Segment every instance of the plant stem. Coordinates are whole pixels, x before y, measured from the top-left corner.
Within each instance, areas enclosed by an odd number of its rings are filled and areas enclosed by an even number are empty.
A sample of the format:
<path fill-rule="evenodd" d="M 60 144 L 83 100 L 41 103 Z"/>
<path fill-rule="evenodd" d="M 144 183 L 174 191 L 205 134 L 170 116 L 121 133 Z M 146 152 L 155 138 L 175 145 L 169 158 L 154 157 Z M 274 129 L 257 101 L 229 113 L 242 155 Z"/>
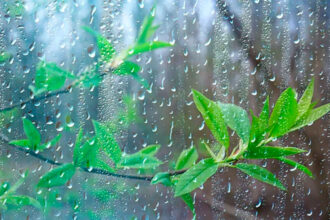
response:
<path fill-rule="evenodd" d="M 91 173 L 103 175 L 107 176 L 111 176 L 119 178 L 131 179 L 140 180 L 151 181 L 153 177 L 154 176 L 149 176 L 131 175 L 127 174 L 113 173 L 102 169 L 94 168 L 90 169 L 85 167 L 80 167 L 81 170 L 87 173 Z M 4 142 L 7 146 L 9 146 L 26 154 L 30 155 L 35 158 L 46 163 L 57 166 L 63 165 L 65 163 L 61 163 L 43 156 L 43 155 L 37 153 L 32 150 L 24 148 L 9 144 L 9 140 L 5 135 L 1 134 L 0 135 L 0 141 Z M 182 171 L 170 172 L 168 175 L 173 176 L 181 174 L 185 172 L 187 170 L 180 170 Z"/>

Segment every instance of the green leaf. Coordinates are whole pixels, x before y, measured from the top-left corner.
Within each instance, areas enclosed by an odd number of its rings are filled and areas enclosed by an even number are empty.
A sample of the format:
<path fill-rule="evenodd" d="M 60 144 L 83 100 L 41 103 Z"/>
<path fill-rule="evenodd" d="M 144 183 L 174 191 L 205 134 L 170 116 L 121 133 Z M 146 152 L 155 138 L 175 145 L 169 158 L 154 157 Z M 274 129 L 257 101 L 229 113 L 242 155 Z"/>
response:
<path fill-rule="evenodd" d="M 195 148 L 193 147 L 189 149 L 187 149 L 182 151 L 178 158 L 176 163 L 175 170 L 181 170 L 190 168 L 193 164 L 194 165 L 198 158 L 198 154 Z"/>
<path fill-rule="evenodd" d="M 269 121 L 269 127 L 272 127 L 270 134 L 270 137 L 278 137 L 283 135 L 289 131 L 289 130 L 295 123 L 298 112 L 297 107 L 297 102 L 295 98 L 295 94 L 293 90 L 290 87 L 284 91 L 280 96 L 277 101 L 274 108 Z"/>
<path fill-rule="evenodd" d="M 277 187 L 281 189 L 282 190 L 286 190 L 286 189 L 282 184 L 275 176 L 275 175 L 270 172 L 267 170 L 254 164 L 251 164 L 239 163 L 235 165 L 232 166 L 239 169 L 243 172 L 258 180 L 269 184 Z"/>
<path fill-rule="evenodd" d="M 281 161 L 300 170 L 309 176 L 309 177 L 314 178 L 314 177 L 311 171 L 305 166 L 295 161 L 282 157 L 278 158 L 276 158 L 276 159 Z"/>
<path fill-rule="evenodd" d="M 140 31 L 137 39 L 137 43 L 139 44 L 147 42 L 147 41 L 154 33 L 157 30 L 158 26 L 152 26 L 155 16 L 155 8 L 153 7 L 150 12 L 148 16 L 145 17 L 142 25 L 140 29 Z"/>
<path fill-rule="evenodd" d="M 141 43 L 143 44 L 138 44 L 134 45 L 131 49 L 128 50 L 126 55 L 125 58 L 126 59 L 132 56 L 143 53 L 158 49 L 167 47 L 171 47 L 173 45 L 171 44 L 166 42 L 158 41 L 150 41 L 152 42 Z"/>
<path fill-rule="evenodd" d="M 10 54 L 6 52 L 1 52 L 0 55 L 0 64 L 5 62 L 6 61 L 10 58 Z"/>
<path fill-rule="evenodd" d="M 260 146 L 262 147 L 257 147 L 250 149 L 246 152 L 245 151 L 244 158 L 247 159 L 260 159 L 273 158 L 285 156 L 302 153 L 307 151 L 298 148 L 292 147 L 282 147 L 264 146 Z"/>
<path fill-rule="evenodd" d="M 104 37 L 100 34 L 89 27 L 88 26 L 84 26 L 81 28 L 95 37 L 97 41 L 97 44 L 101 58 L 102 60 L 106 62 L 110 62 L 113 57 L 115 53 L 115 50 L 112 44 Z"/>
<path fill-rule="evenodd" d="M 139 65 L 133 62 L 129 61 L 123 61 L 113 72 L 114 74 L 119 75 L 137 75 L 140 70 L 141 69 Z"/>
<path fill-rule="evenodd" d="M 41 177 L 37 185 L 39 187 L 49 188 L 51 187 L 60 186 L 65 184 L 71 179 L 74 174 L 76 170 L 75 166 L 73 164 L 69 163 L 68 164 L 64 164 L 53 169 L 48 172 Z"/>
<path fill-rule="evenodd" d="M 320 107 L 310 110 L 306 115 L 296 122 L 296 124 L 290 130 L 290 132 L 298 129 L 305 126 L 310 125 L 316 120 L 320 118 L 326 114 L 330 111 L 330 103 L 329 103 Z"/>
<path fill-rule="evenodd" d="M 225 104 L 220 102 L 218 103 L 221 109 L 222 115 L 223 113 L 223 118 L 226 124 L 233 130 L 234 130 L 243 141 L 244 143 L 248 143 L 250 134 L 250 122 L 247 114 L 245 110 L 240 107 L 233 104 Z"/>
<path fill-rule="evenodd" d="M 201 140 L 201 145 L 204 149 L 202 150 L 206 149 L 207 152 L 209 156 L 211 156 L 215 161 L 217 157 L 215 154 L 213 150 L 215 149 L 211 149 L 209 145 L 203 140 L 202 142 Z M 217 146 L 216 144 L 215 146 Z"/>
<path fill-rule="evenodd" d="M 62 135 L 60 134 L 58 134 L 58 135 L 53 138 L 53 139 L 46 143 L 42 145 L 39 145 L 37 148 L 37 150 L 42 151 L 45 149 L 47 149 L 51 147 L 51 146 L 55 146 L 59 141 L 60 140 Z"/>
<path fill-rule="evenodd" d="M 89 167 L 104 169 L 110 172 L 114 172 L 115 170 L 105 162 L 102 160 L 101 156 L 100 145 L 96 143 L 95 138 L 95 137 L 92 138 L 88 140 L 83 144 L 82 143 L 82 130 L 78 135 L 75 148 L 74 151 L 74 165 L 77 167 L 82 167 L 91 168 Z"/>
<path fill-rule="evenodd" d="M 82 165 L 83 161 L 83 156 L 81 150 L 82 152 L 82 146 L 83 134 L 83 130 L 81 127 L 77 135 L 74 149 L 73 156 L 73 164 L 78 167 Z"/>
<path fill-rule="evenodd" d="M 152 156 L 153 156 L 157 153 L 161 146 L 159 145 L 150 145 L 144 148 L 139 151 L 142 154 L 146 154 Z"/>
<path fill-rule="evenodd" d="M 223 118 L 223 114 L 220 108 L 220 106 L 215 103 L 207 98 L 199 92 L 195 90 L 193 90 L 192 89 L 194 102 L 198 110 L 199 110 L 203 117 L 206 124 L 211 131 L 213 135 L 216 139 L 218 141 L 222 144 L 228 149 L 229 145 L 229 137 L 227 129 L 225 122 Z"/>
<path fill-rule="evenodd" d="M 297 121 L 308 111 L 311 104 L 312 99 L 314 90 L 314 78 L 313 78 L 307 87 L 300 100 L 299 101 L 298 106 L 298 110 Z"/>
<path fill-rule="evenodd" d="M 251 113 L 252 119 L 252 121 L 250 133 L 250 138 L 248 146 L 248 148 L 253 148 L 257 146 L 263 139 L 264 138 L 261 131 L 262 129 L 260 125 L 260 119 L 252 114 Z"/>
<path fill-rule="evenodd" d="M 196 214 L 194 205 L 194 201 L 191 195 L 192 194 L 186 193 L 188 194 L 185 194 L 179 197 L 185 202 L 185 203 L 191 211 L 193 215 L 193 219 L 192 217 L 193 220 L 196 219 Z"/>
<path fill-rule="evenodd" d="M 154 157 L 146 154 L 136 153 L 134 154 L 126 155 L 122 156 L 121 161 L 119 165 L 121 167 L 127 168 L 142 169 L 152 169 L 156 168 L 163 163 L 161 161 Z"/>
<path fill-rule="evenodd" d="M 36 200 L 28 196 L 22 195 L 9 195 L 2 198 L 4 199 L 6 204 L 9 204 L 20 207 L 24 206 L 29 205 L 33 206 L 39 209 L 43 209 L 42 208 L 39 202 Z"/>
<path fill-rule="evenodd" d="M 93 121 L 97 142 L 100 146 L 100 148 L 104 150 L 104 151 L 111 159 L 115 164 L 118 164 L 121 160 L 121 150 L 113 135 L 109 130 L 107 127 L 96 121 Z"/>
<path fill-rule="evenodd" d="M 24 131 L 26 135 L 30 142 L 30 147 L 34 150 L 36 150 L 38 145 L 40 144 L 41 138 L 39 131 L 36 128 L 31 121 L 27 119 L 23 119 L 23 125 Z"/>
<path fill-rule="evenodd" d="M 30 148 L 31 142 L 30 144 L 30 140 L 26 139 L 21 139 L 23 140 L 14 140 L 9 142 L 9 144 L 18 146 L 26 148 Z"/>
<path fill-rule="evenodd" d="M 167 172 L 160 172 L 155 175 L 154 176 L 151 181 L 151 184 L 163 184 L 165 186 L 171 186 L 172 184 L 169 173 Z"/>
<path fill-rule="evenodd" d="M 102 78 L 98 72 L 98 65 L 97 65 L 93 67 L 92 66 L 89 70 L 88 68 L 83 74 L 82 72 L 82 76 L 80 80 L 84 87 L 88 88 L 92 86 L 97 86 L 101 83 L 103 78 Z"/>
<path fill-rule="evenodd" d="M 212 158 L 208 158 L 208 159 L 201 160 L 201 161 L 189 169 L 184 173 L 181 175 L 176 185 L 175 190 L 175 197 L 181 196 L 185 194 L 189 193 L 201 185 L 210 177 L 216 173 L 218 166 L 218 164 Z"/>
<path fill-rule="evenodd" d="M 1 184 L 0 191 L 0 196 L 1 196 L 10 189 L 10 183 L 8 182 L 4 182 Z"/>
<path fill-rule="evenodd" d="M 28 170 L 26 170 L 22 177 L 17 180 L 15 184 L 11 187 L 10 188 L 6 193 L 6 194 L 10 194 L 15 193 L 18 188 L 23 184 L 25 180 L 28 175 Z"/>
<path fill-rule="evenodd" d="M 35 94 L 36 95 L 37 95 L 43 92 L 57 90 L 63 87 L 67 78 L 75 78 L 75 76 L 59 67 L 54 63 L 47 63 L 43 61 L 37 65 L 35 80 L 35 87 L 30 87 Z"/>

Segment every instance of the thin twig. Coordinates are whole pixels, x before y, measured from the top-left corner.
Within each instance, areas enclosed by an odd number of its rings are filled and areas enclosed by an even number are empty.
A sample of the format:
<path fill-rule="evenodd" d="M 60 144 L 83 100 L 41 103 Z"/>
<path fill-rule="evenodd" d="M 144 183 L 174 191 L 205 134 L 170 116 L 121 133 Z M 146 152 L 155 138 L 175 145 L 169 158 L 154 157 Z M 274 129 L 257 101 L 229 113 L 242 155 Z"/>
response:
<path fill-rule="evenodd" d="M 0 112 L 8 111 L 20 106 L 22 106 L 30 103 L 34 103 L 42 100 L 45 99 L 62 94 L 65 94 L 70 92 L 72 87 L 72 85 L 70 85 L 64 89 L 56 91 L 46 94 L 44 94 L 40 96 L 29 98 L 26 99 L 20 102 L 14 104 L 10 106 L 2 108 L 0 108 Z"/>
<path fill-rule="evenodd" d="M 130 179 L 150 181 L 152 180 L 153 176 L 149 176 L 131 175 L 126 174 L 114 173 L 101 169 L 96 168 L 92 168 L 80 167 L 81 170 L 87 173 L 91 173 L 121 178 Z M 0 141 L 1 141 L 7 145 L 26 154 L 30 155 L 35 158 L 49 164 L 58 166 L 63 165 L 63 163 L 57 162 L 31 150 L 26 148 L 24 148 L 9 144 L 9 140 L 5 135 L 1 134 L 0 135 Z M 182 171 L 178 171 L 169 173 L 170 176 L 173 176 L 181 174 L 185 172 L 185 170 L 180 170 Z"/>

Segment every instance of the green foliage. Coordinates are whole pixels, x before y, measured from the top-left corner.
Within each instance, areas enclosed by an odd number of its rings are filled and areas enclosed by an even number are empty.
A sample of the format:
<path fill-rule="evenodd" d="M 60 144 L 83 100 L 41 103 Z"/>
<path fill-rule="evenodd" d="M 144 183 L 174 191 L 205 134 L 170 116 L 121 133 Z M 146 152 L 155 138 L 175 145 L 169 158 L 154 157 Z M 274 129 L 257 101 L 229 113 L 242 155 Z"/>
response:
<path fill-rule="evenodd" d="M 121 154 L 122 156 L 121 150 L 112 133 L 106 126 L 96 121 L 93 121 L 93 123 L 95 131 L 95 135 L 97 143 L 102 150 L 108 155 L 115 164 L 118 164 L 121 160 Z"/>
<path fill-rule="evenodd" d="M 187 193 L 187 194 L 182 195 L 179 197 L 183 200 L 190 210 L 192 212 L 193 216 L 192 220 L 195 220 L 196 218 L 196 213 L 194 205 L 194 201 L 191 195 Z"/>
<path fill-rule="evenodd" d="M 141 154 L 145 154 L 150 156 L 154 156 L 159 150 L 161 146 L 159 145 L 150 145 L 140 150 L 140 151 Z"/>
<path fill-rule="evenodd" d="M 57 64 L 53 63 L 48 63 L 44 61 L 41 61 L 37 66 L 36 70 L 35 81 L 35 86 L 30 85 L 29 87 L 34 94 L 34 95 L 38 95 L 45 92 L 54 91 L 59 89 L 63 87 L 67 78 L 70 78 L 75 79 L 76 77 L 70 73 L 57 66 Z"/>
<path fill-rule="evenodd" d="M 310 124 L 330 111 L 330 103 L 314 109 L 315 103 L 311 103 L 314 89 L 314 79 L 313 79 L 302 96 L 298 104 L 296 99 L 296 95 L 293 89 L 289 88 L 284 91 L 277 100 L 271 115 L 269 117 L 269 98 L 267 98 L 259 117 L 255 116 L 252 111 L 252 122 L 250 127 L 250 122 L 246 112 L 239 107 L 232 104 L 226 104 L 220 103 L 217 105 L 197 91 L 193 90 L 193 97 L 197 108 L 203 117 L 206 124 L 209 128 L 217 141 L 221 143 L 220 148 L 215 143 L 210 146 L 205 142 L 202 142 L 202 146 L 206 149 L 208 153 L 213 159 L 206 159 L 212 161 L 209 165 L 199 163 L 188 170 L 180 176 L 176 186 L 176 196 L 190 192 L 203 183 L 210 176 L 214 174 L 218 166 L 227 166 L 237 168 L 256 179 L 275 186 L 285 191 L 285 188 L 275 176 L 267 170 L 254 164 L 239 163 L 235 164 L 238 160 L 245 159 L 263 159 L 274 158 L 295 167 L 304 172 L 309 176 L 313 177 L 311 172 L 307 167 L 285 157 L 292 155 L 302 153 L 307 151 L 293 147 L 268 146 L 267 144 L 275 138 L 282 136 L 290 132 Z M 229 149 L 229 138 L 226 126 L 230 127 L 241 139 L 238 145 L 234 147 L 231 154 L 226 157 L 225 147 Z M 215 148 L 220 149 L 216 155 Z M 199 179 L 200 174 L 203 178 Z M 206 171 L 210 168 L 209 172 Z"/>
<path fill-rule="evenodd" d="M 3 182 L 0 187 L 0 210 L 2 209 L 6 210 L 8 205 L 14 206 L 14 207 L 18 208 L 29 205 L 33 206 L 39 209 L 43 209 L 42 208 L 39 202 L 33 198 L 29 196 L 25 195 L 18 195 L 16 194 L 16 190 L 22 185 L 26 178 L 28 174 L 27 170 L 22 177 L 12 186 L 9 185 L 11 184 L 7 182 Z"/>
<path fill-rule="evenodd" d="M 158 28 L 159 27 L 158 25 L 154 26 L 153 24 L 156 12 L 154 11 L 156 11 L 155 7 L 153 7 L 150 12 L 148 16 L 146 16 L 140 29 L 136 42 L 126 50 L 122 52 L 119 56 L 120 59 L 125 60 L 130 57 L 139 54 L 151 51 L 156 49 L 168 47 L 174 46 L 171 44 L 166 42 L 158 41 L 150 41 L 150 39 L 154 34 Z"/>
<path fill-rule="evenodd" d="M 80 129 L 80 130 L 77 136 L 74 150 L 73 155 L 73 162 L 74 166 L 79 167 L 94 168 L 98 168 L 106 170 L 110 172 L 115 172 L 114 168 L 113 168 L 104 161 L 101 154 L 105 152 L 101 150 L 101 146 L 97 141 L 96 137 L 93 137 L 86 140 L 83 137 L 83 129 Z"/>
<path fill-rule="evenodd" d="M 172 182 L 170 178 L 170 174 L 167 172 L 160 172 L 156 174 L 155 174 L 152 180 L 151 179 L 151 184 L 163 184 L 165 186 L 172 186 Z"/>
<path fill-rule="evenodd" d="M 148 89 L 150 84 L 138 74 L 141 68 L 138 64 L 127 60 L 129 58 L 136 55 L 152 51 L 157 49 L 174 46 L 169 43 L 160 41 L 151 41 L 149 40 L 155 32 L 159 26 L 154 26 L 153 23 L 155 15 L 155 8 L 152 8 L 150 14 L 145 18 L 140 30 L 137 40 L 130 46 L 126 49 L 119 53 L 116 52 L 112 44 L 104 37 L 100 34 L 89 27 L 83 25 L 82 29 L 94 36 L 96 38 L 97 44 L 100 54 L 101 59 L 99 60 L 103 63 L 106 63 L 105 67 L 111 69 L 113 74 L 120 75 L 130 75 L 142 85 Z"/>
<path fill-rule="evenodd" d="M 196 106 L 202 115 L 206 124 L 216 139 L 218 141 L 222 144 L 228 149 L 229 145 L 229 137 L 227 129 L 220 106 L 215 103 L 207 98 L 199 92 L 195 90 L 192 90 L 193 94 L 193 98 Z"/>
<path fill-rule="evenodd" d="M 308 168 L 303 165 L 298 163 L 298 162 L 282 157 L 278 158 L 275 158 L 283 162 L 300 170 L 308 175 L 309 177 L 314 178 L 313 174 L 312 173 Z"/>
<path fill-rule="evenodd" d="M 225 104 L 220 102 L 218 103 L 221 109 L 222 115 L 223 113 L 223 118 L 227 126 L 236 132 L 241 139 L 242 139 L 245 144 L 249 141 L 250 129 L 250 122 L 247 114 L 246 111 L 241 108 L 240 107 L 233 104 Z"/>
<path fill-rule="evenodd" d="M 156 168 L 163 163 L 155 157 L 150 155 L 141 153 L 142 152 L 136 152 L 138 153 L 127 155 L 123 155 L 120 162 L 119 167 L 125 168 L 142 169 L 152 169 Z"/>
<path fill-rule="evenodd" d="M 260 181 L 270 184 L 279 188 L 283 190 L 287 190 L 286 189 L 276 177 L 272 173 L 265 169 L 254 164 L 250 164 L 240 163 L 231 166 L 239 169 L 243 172 Z"/>
<path fill-rule="evenodd" d="M 329 103 L 314 109 L 309 109 L 295 124 L 291 129 L 290 132 L 301 128 L 311 124 L 326 114 L 330 111 L 330 103 Z"/>
<path fill-rule="evenodd" d="M 147 52 L 158 49 L 167 47 L 171 47 L 172 46 L 170 43 L 157 41 L 152 41 L 150 42 L 143 43 L 141 44 L 137 44 L 135 45 L 126 52 L 125 57 L 126 58 L 128 58 L 132 56 Z"/>
<path fill-rule="evenodd" d="M 23 119 L 23 125 L 24 131 L 28 139 L 14 140 L 9 142 L 9 144 L 10 144 L 30 149 L 36 151 L 42 151 L 53 146 L 57 144 L 61 137 L 61 134 L 58 135 L 50 141 L 44 144 L 40 144 L 41 140 L 41 136 L 38 130 L 37 129 L 30 120 L 27 119 Z"/>
<path fill-rule="evenodd" d="M 25 8 L 24 10 L 24 2 L 21 0 L 7 0 L 5 6 L 6 7 L 6 11 L 8 11 L 10 16 L 14 17 L 17 16 L 21 16 L 24 12 Z"/>
<path fill-rule="evenodd" d="M 311 81 L 303 94 L 298 103 L 298 113 L 296 121 L 297 121 L 308 111 L 311 104 L 312 99 L 314 90 L 314 77 Z"/>
<path fill-rule="evenodd" d="M 133 62 L 129 61 L 123 61 L 118 67 L 118 68 L 113 71 L 114 74 L 119 75 L 137 75 L 141 68 L 139 65 Z"/>
<path fill-rule="evenodd" d="M 295 94 L 292 88 L 288 88 L 281 94 L 276 103 L 270 118 L 269 122 L 269 126 L 271 129 L 270 133 L 270 137 L 278 137 L 283 135 L 287 133 L 289 130 L 294 124 L 295 123 L 298 112 L 297 102 L 295 98 Z"/>
<path fill-rule="evenodd" d="M 73 176 L 75 174 L 76 168 L 73 164 L 69 163 L 68 164 L 64 164 L 53 169 L 48 172 L 41 177 L 37 185 L 37 187 L 46 188 L 54 187 L 56 186 L 60 186 L 66 184 Z"/>
<path fill-rule="evenodd" d="M 10 58 L 10 54 L 6 52 L 0 52 L 0 64 L 5 62 Z"/>
<path fill-rule="evenodd" d="M 40 144 L 41 138 L 39 131 L 36 128 L 31 121 L 27 119 L 23 119 L 23 125 L 24 131 L 27 137 L 30 142 L 32 148 L 34 149 Z"/>
<path fill-rule="evenodd" d="M 101 58 L 102 61 L 106 62 L 110 62 L 116 52 L 112 44 L 104 37 L 100 34 L 89 27 L 87 26 L 83 26 L 82 29 L 94 36 L 96 38 L 97 44 Z"/>
<path fill-rule="evenodd" d="M 204 159 L 189 169 L 179 177 L 178 181 L 175 187 L 175 197 L 181 196 L 192 191 L 203 184 L 206 180 L 214 174 L 215 174 L 219 165 L 219 164 L 215 162 L 212 158 L 207 158 L 209 159 Z"/>
<path fill-rule="evenodd" d="M 178 158 L 175 166 L 175 170 L 181 170 L 190 168 L 193 164 L 194 165 L 198 158 L 198 154 L 195 148 L 193 147 L 189 149 L 187 149 L 182 151 Z"/>
<path fill-rule="evenodd" d="M 292 155 L 302 153 L 307 151 L 298 148 L 292 147 L 281 147 L 265 146 L 261 146 L 259 147 L 250 149 L 244 153 L 244 158 L 247 159 L 258 159 L 275 158 L 279 157 Z"/>

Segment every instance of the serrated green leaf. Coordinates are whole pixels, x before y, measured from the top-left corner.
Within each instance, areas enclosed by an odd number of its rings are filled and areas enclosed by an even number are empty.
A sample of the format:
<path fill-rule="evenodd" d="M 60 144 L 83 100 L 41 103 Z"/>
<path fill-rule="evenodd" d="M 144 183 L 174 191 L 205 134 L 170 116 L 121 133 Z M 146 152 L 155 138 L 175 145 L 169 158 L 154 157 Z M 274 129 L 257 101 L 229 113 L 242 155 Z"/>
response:
<path fill-rule="evenodd" d="M 133 62 L 129 61 L 123 61 L 113 72 L 113 74 L 120 75 L 137 75 L 140 70 L 141 69 L 139 65 Z"/>
<path fill-rule="evenodd" d="M 281 161 L 300 170 L 309 176 L 309 177 L 314 178 L 314 177 L 311 171 L 305 166 L 295 161 L 282 157 L 278 158 L 276 158 L 276 159 Z"/>
<path fill-rule="evenodd" d="M 175 187 L 175 197 L 181 196 L 188 193 L 192 192 L 195 189 L 200 186 L 210 177 L 217 172 L 218 164 L 212 158 L 208 158 L 208 159 L 201 160 L 201 161 L 189 169 L 179 177 L 178 181 Z"/>
<path fill-rule="evenodd" d="M 122 156 L 121 161 L 119 165 L 120 167 L 138 169 L 152 169 L 156 168 L 163 163 L 161 161 L 154 157 L 146 154 L 136 153 L 134 154 L 126 155 Z"/>
<path fill-rule="evenodd" d="M 76 168 L 73 164 L 69 163 L 70 164 L 64 164 L 53 169 L 48 172 L 41 177 L 37 185 L 39 187 L 47 188 L 64 185 L 65 184 L 70 180 L 75 173 L 76 169 Z"/>
<path fill-rule="evenodd" d="M 118 164 L 121 160 L 121 150 L 113 135 L 107 127 L 96 121 L 93 121 L 94 129 L 95 129 L 95 133 L 98 145 L 100 145 L 100 147 L 111 159 L 115 164 Z"/>
<path fill-rule="evenodd" d="M 229 137 L 227 129 L 225 122 L 223 118 L 223 114 L 220 108 L 220 106 L 215 103 L 207 98 L 202 94 L 196 90 L 192 90 L 194 102 L 197 108 L 200 112 L 202 115 L 206 124 L 218 142 L 222 144 L 228 149 L 229 145 Z"/>
<path fill-rule="evenodd" d="M 155 175 L 154 176 L 151 181 L 151 184 L 162 184 L 166 186 L 171 186 L 172 184 L 169 173 L 167 172 L 160 172 Z"/>
<path fill-rule="evenodd" d="M 18 146 L 26 148 L 30 148 L 31 142 L 30 144 L 30 140 L 26 139 L 21 139 L 23 140 L 14 140 L 9 142 L 9 144 Z"/>
<path fill-rule="evenodd" d="M 189 149 L 187 149 L 182 151 L 178 158 L 176 163 L 175 170 L 181 170 L 190 168 L 193 164 L 194 165 L 198 158 L 198 154 L 195 148 L 193 147 Z"/>
<path fill-rule="evenodd" d="M 42 208 L 39 202 L 33 198 L 28 196 L 22 195 L 8 195 L 3 198 L 3 199 L 5 202 L 5 204 L 9 204 L 20 207 L 24 206 L 29 205 L 33 206 L 39 209 L 43 209 Z"/>
<path fill-rule="evenodd" d="M 313 78 L 307 87 L 303 94 L 298 103 L 298 113 L 296 121 L 297 121 L 308 111 L 311 104 L 312 99 L 314 90 L 314 78 Z"/>
<path fill-rule="evenodd" d="M 242 139 L 244 143 L 248 143 L 250 134 L 250 122 L 247 114 L 245 110 L 240 107 L 233 104 L 227 104 L 219 102 L 220 103 L 218 103 L 221 109 L 222 115 L 223 113 L 223 118 L 228 127 L 229 127 L 236 132 L 241 139 Z"/>
<path fill-rule="evenodd" d="M 247 159 L 258 159 L 275 158 L 279 157 L 292 155 L 302 153 L 307 151 L 298 148 L 292 147 L 282 147 L 264 146 L 260 146 L 262 147 L 257 147 L 250 149 L 246 152 L 244 154 L 244 158 Z"/>
<path fill-rule="evenodd" d="M 192 194 L 187 193 L 189 194 L 185 194 L 181 196 L 180 197 L 188 207 L 191 211 L 193 215 L 193 216 L 192 220 L 195 220 L 196 218 L 196 213 L 194 205 L 194 201 L 191 195 Z"/>
<path fill-rule="evenodd" d="M 271 137 L 278 137 L 283 135 L 287 133 L 289 130 L 295 123 L 298 112 L 297 107 L 297 102 L 295 98 L 295 94 L 292 88 L 289 87 L 289 88 L 284 91 L 280 96 L 277 101 L 274 108 L 269 121 L 269 127 L 271 127 L 270 136 Z"/>
<path fill-rule="evenodd" d="M 41 138 L 39 131 L 36 128 L 31 121 L 27 119 L 23 119 L 23 125 L 24 131 L 31 144 L 30 143 L 30 147 L 34 150 L 36 150 L 38 145 L 40 144 Z"/>
<path fill-rule="evenodd" d="M 110 62 L 113 57 L 115 53 L 115 50 L 112 44 L 104 37 L 100 34 L 89 27 L 88 26 L 84 26 L 81 28 L 95 37 L 97 41 L 97 44 L 101 58 L 102 60 L 106 62 Z"/>
<path fill-rule="evenodd" d="M 307 113 L 305 116 L 301 117 L 301 119 L 297 121 L 295 125 L 290 129 L 290 133 L 291 132 L 298 129 L 312 124 L 312 123 L 320 118 L 326 114 L 330 111 L 330 103 L 329 103 L 322 106 L 311 110 L 307 112 Z"/>
<path fill-rule="evenodd" d="M 173 46 L 173 45 L 167 42 L 157 41 L 150 41 L 152 42 L 147 42 L 139 44 L 134 45 L 133 47 L 128 50 L 126 55 L 125 58 L 126 59 L 132 56 L 143 53 L 162 48 L 169 47 Z"/>
<path fill-rule="evenodd" d="M 254 164 L 236 163 L 238 164 L 232 166 L 241 170 L 241 171 L 254 178 L 258 180 L 269 184 L 277 187 L 281 189 L 282 190 L 286 190 L 286 189 L 282 184 L 275 176 L 275 175 L 270 172 L 267 170 Z"/>
<path fill-rule="evenodd" d="M 150 145 L 144 148 L 139 151 L 142 154 L 146 154 L 152 156 L 153 156 L 157 153 L 161 146 L 159 145 Z"/>

